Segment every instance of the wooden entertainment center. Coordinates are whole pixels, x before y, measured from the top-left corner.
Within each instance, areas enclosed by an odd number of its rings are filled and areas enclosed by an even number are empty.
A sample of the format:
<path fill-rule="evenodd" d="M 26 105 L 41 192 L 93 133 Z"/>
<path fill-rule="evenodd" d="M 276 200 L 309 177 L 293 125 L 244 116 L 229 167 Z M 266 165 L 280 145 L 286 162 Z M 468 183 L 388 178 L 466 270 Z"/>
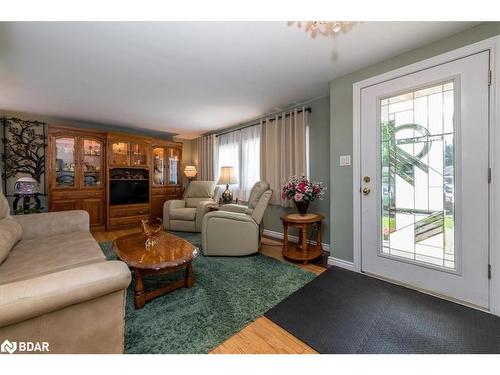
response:
<path fill-rule="evenodd" d="M 115 132 L 103 132 L 50 125 L 48 146 L 49 194 L 49 211 L 60 211 L 78 209 L 86 210 L 90 215 L 91 230 L 111 230 L 140 225 L 141 219 L 162 217 L 163 205 L 166 200 L 181 198 L 182 191 L 181 173 L 182 153 L 182 143 L 172 141 Z"/>

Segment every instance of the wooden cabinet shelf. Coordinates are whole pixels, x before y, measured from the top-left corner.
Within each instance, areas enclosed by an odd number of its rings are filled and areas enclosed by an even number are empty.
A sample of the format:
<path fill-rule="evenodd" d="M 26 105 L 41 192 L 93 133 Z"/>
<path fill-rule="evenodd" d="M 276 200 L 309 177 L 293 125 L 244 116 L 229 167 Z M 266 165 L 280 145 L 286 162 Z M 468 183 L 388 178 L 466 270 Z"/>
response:
<path fill-rule="evenodd" d="M 123 133 L 109 132 L 100 132 L 88 130 L 55 126 L 49 125 L 49 211 L 56 211 L 82 209 L 89 213 L 92 230 L 106 229 L 111 230 L 140 225 L 142 219 L 159 217 L 163 217 L 163 206 L 165 201 L 180 198 L 182 191 L 181 175 L 182 153 L 182 143 L 156 139 Z M 110 205 L 110 185 L 117 181 L 148 182 L 149 190 L 149 203 Z M 122 175 L 115 173 L 120 169 L 129 171 L 126 175 L 146 178 L 110 178 Z"/>
<path fill-rule="evenodd" d="M 132 204 L 130 205 L 125 205 L 109 206 L 108 230 L 113 230 L 120 229 L 132 226 L 141 226 L 141 219 L 148 219 L 150 216 L 150 204 Z"/>
<path fill-rule="evenodd" d="M 147 137 L 142 137 L 119 133 L 108 133 L 107 141 L 108 141 L 108 168 L 119 167 L 130 167 L 149 168 L 149 150 L 151 143 L 151 138 Z"/>
<path fill-rule="evenodd" d="M 117 178 L 113 179 L 108 179 L 111 181 L 150 181 L 147 179 L 122 179 Z"/>
<path fill-rule="evenodd" d="M 151 207 L 151 218 L 163 218 L 163 206 L 165 201 L 180 198 L 182 193 L 181 174 L 182 148 L 182 143 L 153 139 L 151 149 L 152 170 Z"/>
<path fill-rule="evenodd" d="M 104 157 L 106 140 L 105 133 L 63 127 L 49 126 L 49 211 L 59 211 L 79 209 L 85 210 L 89 213 L 91 229 L 96 230 L 105 229 L 105 190 Z"/>

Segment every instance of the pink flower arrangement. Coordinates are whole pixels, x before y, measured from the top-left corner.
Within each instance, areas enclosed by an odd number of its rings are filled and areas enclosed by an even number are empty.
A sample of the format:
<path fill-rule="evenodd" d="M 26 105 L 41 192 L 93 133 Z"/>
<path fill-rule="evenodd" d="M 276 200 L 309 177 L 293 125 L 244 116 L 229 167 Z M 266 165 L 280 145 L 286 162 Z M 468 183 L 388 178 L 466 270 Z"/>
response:
<path fill-rule="evenodd" d="M 283 186 L 281 192 L 281 198 L 284 200 L 292 200 L 296 202 L 306 201 L 311 202 L 318 198 L 318 199 L 322 199 L 324 193 L 327 187 L 324 187 L 322 182 L 311 182 L 304 176 L 292 176 Z"/>

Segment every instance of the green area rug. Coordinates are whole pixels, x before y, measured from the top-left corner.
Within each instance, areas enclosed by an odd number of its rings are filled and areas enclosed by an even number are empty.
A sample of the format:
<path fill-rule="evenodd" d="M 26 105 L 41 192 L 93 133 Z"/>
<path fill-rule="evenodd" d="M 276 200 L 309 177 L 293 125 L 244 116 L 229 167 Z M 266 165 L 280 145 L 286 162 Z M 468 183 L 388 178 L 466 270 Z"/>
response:
<path fill-rule="evenodd" d="M 195 284 L 191 289 L 183 288 L 149 302 L 140 310 L 135 310 L 133 283 L 129 286 L 127 293 L 125 343 L 125 353 L 206 353 L 240 330 L 249 323 L 259 317 L 283 299 L 313 279 L 315 275 L 290 264 L 257 253 L 257 255 L 243 257 L 205 257 L 201 255 L 193 261 Z M 182 277 L 182 274 L 172 275 L 150 276 L 144 279 L 146 289 L 162 284 L 169 279 Z M 180 237 L 184 238 L 199 247 L 201 234 L 174 232 Z M 107 259 L 117 259 L 111 248 L 111 241 L 99 243 Z"/>

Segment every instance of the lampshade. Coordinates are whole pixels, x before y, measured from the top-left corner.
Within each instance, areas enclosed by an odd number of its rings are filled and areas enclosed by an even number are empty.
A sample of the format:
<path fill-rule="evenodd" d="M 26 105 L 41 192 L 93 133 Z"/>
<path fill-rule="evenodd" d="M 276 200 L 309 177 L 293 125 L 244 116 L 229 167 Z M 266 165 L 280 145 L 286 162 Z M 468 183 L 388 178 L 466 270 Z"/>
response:
<path fill-rule="evenodd" d="M 196 176 L 197 172 L 197 171 L 195 166 L 194 166 L 189 165 L 185 167 L 184 172 L 187 178 L 194 178 Z"/>
<path fill-rule="evenodd" d="M 237 184 L 238 182 L 234 172 L 234 168 L 231 166 L 223 166 L 222 168 L 221 166 L 221 171 L 219 180 L 217 184 L 220 185 L 224 185 L 228 184 L 232 185 L 233 184 Z"/>

